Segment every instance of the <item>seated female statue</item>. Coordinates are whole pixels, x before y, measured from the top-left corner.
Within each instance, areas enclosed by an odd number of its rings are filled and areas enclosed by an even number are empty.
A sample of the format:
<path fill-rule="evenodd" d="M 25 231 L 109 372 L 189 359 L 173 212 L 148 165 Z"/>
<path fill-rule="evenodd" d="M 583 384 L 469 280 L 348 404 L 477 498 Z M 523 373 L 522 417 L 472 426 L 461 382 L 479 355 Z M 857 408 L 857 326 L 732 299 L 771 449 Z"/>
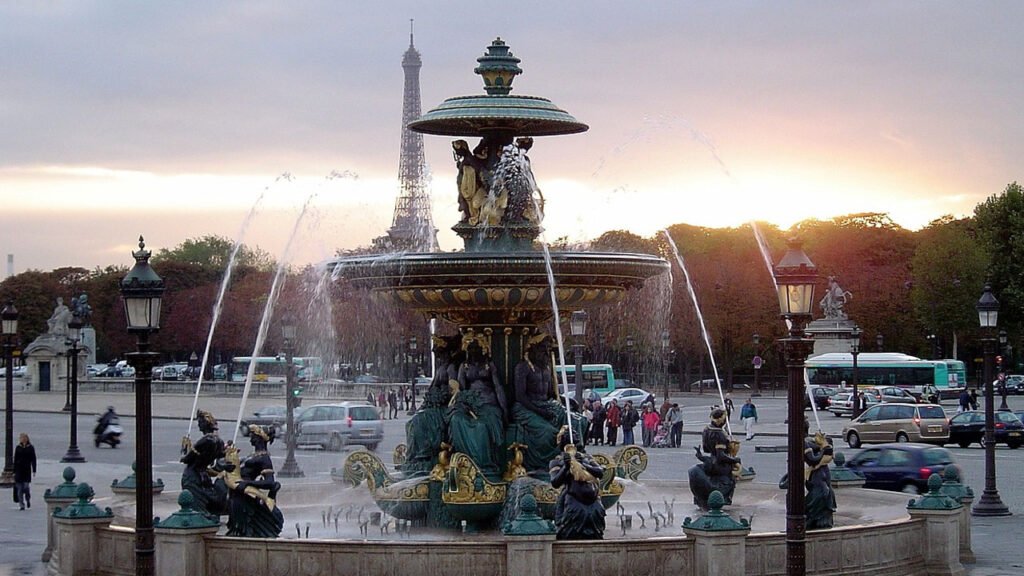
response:
<path fill-rule="evenodd" d="M 463 348 L 467 356 L 458 373 L 459 390 L 452 398 L 448 411 L 450 444 L 453 452 L 460 452 L 470 456 L 487 478 L 494 480 L 500 479 L 505 459 L 504 449 L 504 429 L 506 409 L 505 394 L 498 378 L 497 368 L 490 359 L 489 338 L 485 335 L 475 335 L 470 332 L 463 336 Z"/>

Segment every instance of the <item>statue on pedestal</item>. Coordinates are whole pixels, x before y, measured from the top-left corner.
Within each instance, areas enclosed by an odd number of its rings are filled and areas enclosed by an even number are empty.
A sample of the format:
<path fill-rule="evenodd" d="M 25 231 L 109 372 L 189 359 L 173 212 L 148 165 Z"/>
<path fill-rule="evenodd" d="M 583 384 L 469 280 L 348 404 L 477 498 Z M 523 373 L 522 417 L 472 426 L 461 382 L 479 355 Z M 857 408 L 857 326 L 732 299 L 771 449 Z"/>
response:
<path fill-rule="evenodd" d="M 476 334 L 470 330 L 463 337 L 463 348 L 467 356 L 458 372 L 458 391 L 452 398 L 448 409 L 449 437 L 453 453 L 465 453 L 473 460 L 487 478 L 494 480 L 500 479 L 504 460 L 504 434 L 507 405 L 504 390 L 499 381 L 496 367 L 490 358 L 490 334 Z"/>
<path fill-rule="evenodd" d="M 834 524 L 834 513 L 837 509 L 835 493 L 832 487 L 829 465 L 833 460 L 834 450 L 833 446 L 823 433 L 819 431 L 813 436 L 805 436 L 809 426 L 805 418 L 804 426 L 805 438 L 803 458 L 805 463 L 804 482 L 806 490 L 806 530 L 833 528 Z M 781 478 L 779 488 L 788 489 L 789 485 L 788 473 Z"/>
<path fill-rule="evenodd" d="M 249 425 L 247 432 L 255 452 L 240 462 L 237 446 L 231 446 L 226 449 L 225 460 L 227 464 L 221 475 L 225 484 L 230 491 L 229 502 L 228 536 L 275 538 L 280 535 L 283 528 L 284 518 L 280 508 L 276 506 L 276 497 L 281 485 L 275 481 L 273 465 L 267 449 L 269 443 L 273 441 L 274 428 L 265 429 L 257 425 Z"/>
<path fill-rule="evenodd" d="M 225 442 L 218 437 L 218 424 L 212 414 L 200 409 L 197 413 L 197 424 L 203 436 L 193 444 L 187 436 L 183 439 L 182 446 L 183 455 L 180 461 L 186 466 L 181 479 L 181 489 L 190 491 L 194 497 L 196 508 L 217 516 L 227 514 L 228 489 L 222 479 L 215 480 L 210 476 L 211 469 L 215 475 L 220 472 L 214 467 L 218 460 L 225 456 Z"/>
<path fill-rule="evenodd" d="M 848 291 L 842 289 L 839 285 L 835 276 L 828 276 L 828 287 L 823 297 L 819 303 L 826 319 L 837 319 L 841 320 L 847 318 L 847 314 L 843 309 L 846 303 L 852 299 L 852 294 Z"/>
<path fill-rule="evenodd" d="M 558 434 L 557 441 L 561 454 L 550 462 L 549 469 L 552 486 L 562 489 L 556 502 L 554 523 L 557 529 L 556 539 L 561 540 L 581 540 L 602 539 L 606 523 L 605 519 L 606 513 L 599 496 L 599 481 L 604 474 L 604 468 L 579 447 L 569 442 L 569 428 L 565 425 Z"/>
<path fill-rule="evenodd" d="M 557 435 L 562 426 L 568 423 L 565 409 L 554 398 L 554 388 L 550 355 L 550 338 L 545 334 L 539 334 L 529 338 L 526 358 L 517 363 L 514 371 L 515 401 L 512 410 L 513 426 L 508 436 L 508 443 L 523 443 L 528 446 L 523 454 L 524 466 L 528 474 L 538 471 L 547 472 L 549 462 L 558 455 Z"/>
<path fill-rule="evenodd" d="M 711 493 L 716 490 L 720 492 L 724 498 L 725 504 L 731 504 L 740 467 L 740 459 L 736 456 L 739 443 L 730 439 L 724 429 L 727 418 L 726 410 L 715 408 L 711 414 L 711 422 L 705 428 L 702 434 L 702 445 L 696 448 L 696 454 L 701 463 L 694 466 L 688 472 L 690 489 L 693 495 L 694 503 L 704 510 L 708 510 L 708 499 Z"/>
<path fill-rule="evenodd" d="M 62 296 L 56 299 L 57 304 L 51 316 L 47 321 L 48 327 L 48 334 L 61 337 L 66 337 L 68 330 L 68 326 L 72 318 L 72 311 L 64 304 Z"/>
<path fill-rule="evenodd" d="M 463 355 L 461 348 L 461 337 L 457 335 L 445 338 L 434 336 L 432 342 L 436 360 L 435 376 L 425 393 L 421 407 L 406 424 L 407 453 L 406 460 L 400 467 L 407 477 L 423 476 L 428 474 L 438 462 L 438 458 L 442 450 L 442 445 L 447 439 L 446 429 L 447 425 L 446 412 L 453 393 L 458 390 L 458 374 Z"/>

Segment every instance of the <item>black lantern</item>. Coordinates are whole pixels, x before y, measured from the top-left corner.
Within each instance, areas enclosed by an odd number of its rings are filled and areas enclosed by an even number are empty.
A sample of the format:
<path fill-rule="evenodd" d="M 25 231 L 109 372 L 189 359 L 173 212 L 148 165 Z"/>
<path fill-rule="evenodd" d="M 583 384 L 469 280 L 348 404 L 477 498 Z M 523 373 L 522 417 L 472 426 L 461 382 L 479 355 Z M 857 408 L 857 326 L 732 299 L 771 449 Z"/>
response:
<path fill-rule="evenodd" d="M 0 313 L 0 320 L 2 320 L 2 334 L 6 337 L 14 337 L 17 333 L 19 314 L 13 302 L 8 302 Z"/>
<path fill-rule="evenodd" d="M 802 250 L 802 241 L 796 238 L 789 239 L 787 252 L 775 267 L 774 273 L 778 289 L 778 295 L 781 315 L 788 320 L 806 319 L 810 317 L 814 299 L 814 291 L 818 276 L 816 267 Z"/>
<path fill-rule="evenodd" d="M 164 288 L 164 282 L 149 265 L 150 251 L 145 250 L 144 238 L 140 235 L 139 242 L 139 250 L 132 253 L 136 261 L 135 265 L 121 283 L 121 291 L 124 301 L 128 331 L 148 334 L 159 330 L 160 323 L 161 299 Z"/>

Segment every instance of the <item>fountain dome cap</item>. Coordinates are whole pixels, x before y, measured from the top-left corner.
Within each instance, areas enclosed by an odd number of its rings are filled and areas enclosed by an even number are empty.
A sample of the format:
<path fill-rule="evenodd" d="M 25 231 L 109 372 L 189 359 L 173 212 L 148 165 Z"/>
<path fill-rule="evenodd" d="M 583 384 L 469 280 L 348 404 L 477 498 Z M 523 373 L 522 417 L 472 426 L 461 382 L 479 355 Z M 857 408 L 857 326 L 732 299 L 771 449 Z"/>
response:
<path fill-rule="evenodd" d="M 541 136 L 580 133 L 590 128 L 547 99 L 531 96 L 514 96 L 510 94 L 513 78 L 523 72 L 518 65 L 521 60 L 513 55 L 507 45 L 499 37 L 493 41 L 484 55 L 477 59 L 479 66 L 473 71 L 483 77 L 486 95 L 465 96 L 446 99 L 442 104 L 408 124 L 408 128 L 416 132 L 436 135 L 476 137 L 495 132 L 509 132 L 523 136 Z"/>

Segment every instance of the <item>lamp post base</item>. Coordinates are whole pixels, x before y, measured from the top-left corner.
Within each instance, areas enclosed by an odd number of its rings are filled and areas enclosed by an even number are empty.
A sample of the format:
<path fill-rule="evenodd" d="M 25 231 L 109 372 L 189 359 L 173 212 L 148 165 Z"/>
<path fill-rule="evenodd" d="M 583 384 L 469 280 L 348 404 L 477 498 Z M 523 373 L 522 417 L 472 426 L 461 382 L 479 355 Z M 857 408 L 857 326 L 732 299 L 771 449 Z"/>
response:
<path fill-rule="evenodd" d="M 1008 516 L 1012 514 L 1007 507 L 1001 500 L 998 491 L 991 491 L 985 490 L 982 495 L 978 503 L 973 507 L 971 512 L 973 516 Z"/>
<path fill-rule="evenodd" d="M 9 487 L 13 487 L 15 483 L 14 478 L 13 470 L 4 469 L 0 478 L 0 487 L 8 488 Z"/>
<path fill-rule="evenodd" d="M 285 478 L 299 478 L 304 477 L 304 472 L 299 467 L 296 461 L 287 459 L 281 469 L 277 472 L 277 476 Z"/>
<path fill-rule="evenodd" d="M 87 461 L 82 455 L 79 450 L 77 446 L 70 446 L 67 451 L 60 461 L 60 462 L 65 463 L 83 463 Z"/>

